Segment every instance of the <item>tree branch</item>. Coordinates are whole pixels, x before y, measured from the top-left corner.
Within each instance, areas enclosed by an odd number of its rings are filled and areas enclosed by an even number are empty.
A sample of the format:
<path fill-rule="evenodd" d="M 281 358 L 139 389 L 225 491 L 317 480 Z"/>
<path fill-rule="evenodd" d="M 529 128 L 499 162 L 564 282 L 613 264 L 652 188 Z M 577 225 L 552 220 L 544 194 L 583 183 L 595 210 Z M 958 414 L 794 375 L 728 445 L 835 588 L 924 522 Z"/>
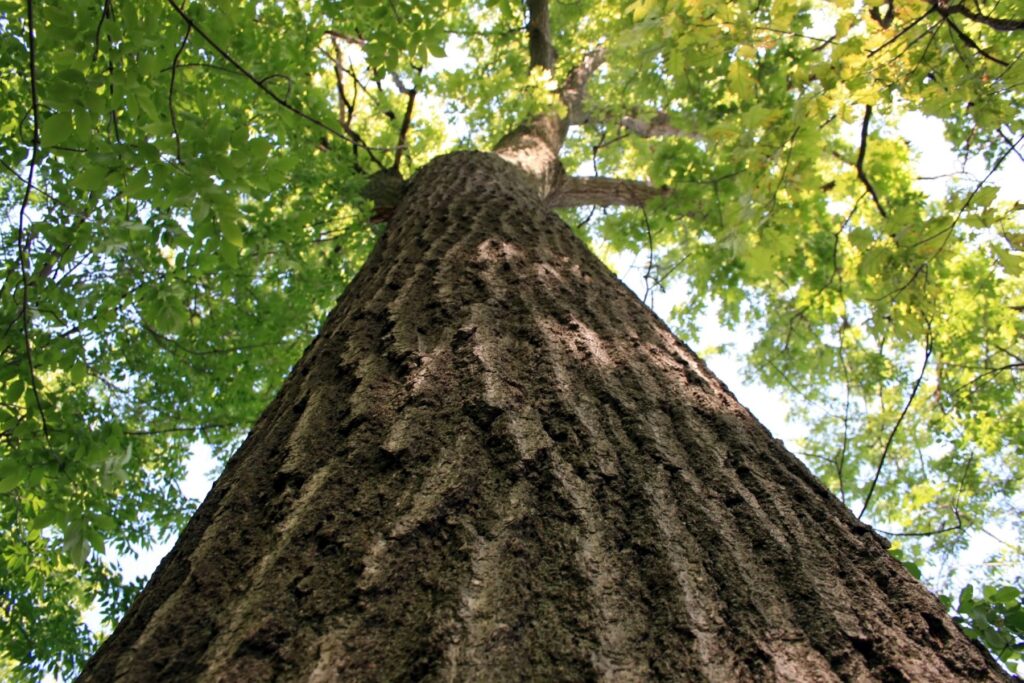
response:
<path fill-rule="evenodd" d="M 891 25 L 895 15 L 893 0 L 888 0 L 886 4 L 886 14 L 883 15 L 879 7 L 871 7 L 868 14 L 877 22 L 880 24 L 883 29 L 888 29 Z"/>
<path fill-rule="evenodd" d="M 605 61 L 606 51 L 604 47 L 599 47 L 585 54 L 581 62 L 570 71 L 561 89 L 561 98 L 568 110 L 567 123 L 573 125 L 584 123 L 588 120 L 583 108 L 586 95 L 586 85 L 590 78 Z"/>
<path fill-rule="evenodd" d="M 341 33 L 332 29 L 324 30 L 324 35 L 330 36 L 334 39 L 340 40 L 347 43 L 360 46 L 365 46 L 366 42 L 364 39 Z"/>
<path fill-rule="evenodd" d="M 30 384 L 36 406 L 39 411 L 41 423 L 46 443 L 49 444 L 49 431 L 37 381 L 32 352 L 28 294 L 29 285 L 28 270 L 28 252 L 31 245 L 31 238 L 26 239 L 25 230 L 26 215 L 33 186 L 34 175 L 39 163 L 40 139 L 40 124 L 36 61 L 37 61 L 33 4 L 32 0 L 26 0 L 28 32 L 30 91 L 33 122 L 32 148 L 25 189 L 18 216 L 17 234 L 19 266 L 22 282 L 21 320 Z"/>
<path fill-rule="evenodd" d="M 569 72 L 560 94 L 568 110 L 568 117 L 562 118 L 554 111 L 540 114 L 506 134 L 495 146 L 494 152 L 508 161 L 520 167 L 538 182 L 540 194 L 543 198 L 553 193 L 562 182 L 565 174 L 558 156 L 572 120 L 581 116 L 587 81 L 604 60 L 604 48 L 599 48 L 586 54 L 581 62 Z"/>
<path fill-rule="evenodd" d="M 363 148 L 372 161 L 380 168 L 385 168 L 378 158 L 374 155 L 371 147 L 367 145 L 360 135 L 346 125 L 342 125 L 344 133 L 327 124 L 288 102 L 272 90 L 266 85 L 266 79 L 259 79 L 242 65 L 216 42 L 200 27 L 194 21 L 175 0 L 166 1 L 188 26 L 203 38 L 205 42 L 209 45 L 239 72 L 254 84 L 265 94 L 278 104 L 301 118 L 326 131 L 338 137 L 349 141 Z"/>
<path fill-rule="evenodd" d="M 168 106 L 171 126 L 175 141 L 176 150 L 175 155 L 178 163 L 182 164 L 181 151 L 181 140 L 177 125 L 177 119 L 174 101 L 174 96 L 175 82 L 179 61 L 189 39 L 192 29 L 191 25 L 186 25 L 186 30 L 181 42 L 173 58 L 170 73 L 170 82 L 168 96 Z"/>
<path fill-rule="evenodd" d="M 112 9 L 111 0 L 104 0 L 104 3 L 100 13 L 100 19 L 95 30 L 94 43 L 94 49 L 91 62 L 95 63 L 99 56 L 101 32 L 105 20 L 112 17 Z"/>
<path fill-rule="evenodd" d="M 559 159 L 559 153 L 571 123 L 583 117 L 582 109 L 587 81 L 604 60 L 605 48 L 599 48 L 586 54 L 579 64 L 571 69 L 560 91 L 560 96 L 568 111 L 567 117 L 561 117 L 557 111 L 545 112 L 518 126 L 500 139 L 492 150 L 499 156 L 522 169 L 535 181 L 540 197 L 549 197 L 563 184 L 565 172 Z M 551 71 L 554 65 L 555 53 L 551 41 L 547 0 L 527 0 L 529 15 L 531 66 L 540 66 Z"/>
<path fill-rule="evenodd" d="M 961 3 L 953 6 L 948 6 L 948 0 L 930 0 L 932 4 L 943 17 L 952 14 L 959 14 L 970 20 L 1000 31 L 1011 31 L 1024 30 L 1024 19 L 1014 19 L 991 17 L 970 9 Z"/>
<path fill-rule="evenodd" d="M 603 177 L 579 177 L 574 176 L 565 178 L 562 182 L 546 200 L 550 208 L 569 208 L 581 206 L 642 206 L 652 199 L 669 195 L 672 191 L 666 187 L 659 188 L 645 182 L 632 180 Z"/>
<path fill-rule="evenodd" d="M 336 78 L 337 106 L 338 123 L 343 126 L 350 125 L 353 117 L 356 96 L 358 95 L 358 87 L 354 88 L 351 102 L 345 93 L 344 80 L 345 71 L 342 62 L 342 53 L 337 36 L 331 32 L 331 42 L 334 52 L 330 55 L 333 65 Z M 352 142 L 354 159 L 358 151 L 356 144 Z M 358 79 L 351 73 L 354 82 L 358 83 Z M 356 171 L 360 170 L 356 162 Z"/>
<path fill-rule="evenodd" d="M 887 217 L 887 213 L 881 203 L 879 197 L 867 176 L 864 167 L 868 137 L 869 128 L 869 124 L 872 112 L 872 105 L 866 105 L 865 109 L 865 113 L 862 125 L 860 145 L 856 166 L 857 174 L 859 178 L 872 197 L 877 208 L 882 217 Z"/>
<path fill-rule="evenodd" d="M 539 66 L 548 71 L 553 71 L 557 56 L 557 52 L 554 47 L 550 24 L 550 16 L 548 0 L 527 0 L 528 19 L 527 28 L 529 38 L 530 68 Z"/>
<path fill-rule="evenodd" d="M 930 336 L 930 324 L 929 326 L 929 336 L 926 342 L 925 353 L 920 372 L 912 387 L 910 394 L 902 411 L 889 434 L 884 447 L 860 512 L 857 517 L 858 521 L 862 518 L 868 508 L 896 434 L 909 410 L 924 377 L 932 352 L 932 344 Z"/>
<path fill-rule="evenodd" d="M 406 88 L 400 81 L 396 75 L 394 78 L 400 91 L 407 96 L 407 102 L 406 107 L 400 127 L 398 139 L 395 148 L 395 157 L 392 166 L 392 170 L 396 172 L 400 172 L 400 164 L 402 155 L 407 145 L 407 138 L 411 123 L 414 104 L 417 93 L 416 87 Z"/>
<path fill-rule="evenodd" d="M 663 137 L 686 137 L 697 140 L 698 135 L 690 131 L 685 131 L 674 126 L 669 121 L 669 116 L 667 112 L 659 111 L 650 120 L 643 120 L 633 116 L 624 116 L 619 121 L 619 125 L 642 138 Z"/>
<path fill-rule="evenodd" d="M 939 13 L 943 15 L 943 19 L 953 33 L 966 45 L 987 59 L 1004 67 L 1008 67 L 1009 63 L 992 55 L 983 48 L 959 27 L 952 20 L 947 14 L 942 14 L 941 9 Z"/>

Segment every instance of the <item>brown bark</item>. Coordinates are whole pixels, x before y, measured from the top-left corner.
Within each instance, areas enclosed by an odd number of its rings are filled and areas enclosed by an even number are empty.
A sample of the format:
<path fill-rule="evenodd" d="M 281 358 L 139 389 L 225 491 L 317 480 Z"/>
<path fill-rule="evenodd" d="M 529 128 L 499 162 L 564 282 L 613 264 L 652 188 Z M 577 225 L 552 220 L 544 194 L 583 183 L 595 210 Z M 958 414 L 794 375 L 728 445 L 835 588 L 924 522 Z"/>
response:
<path fill-rule="evenodd" d="M 567 121 L 556 114 L 542 114 L 517 127 L 502 137 L 495 147 L 494 153 L 524 171 L 524 180 L 533 186 L 532 191 L 542 198 L 549 196 L 563 181 L 566 175 L 559 157 L 559 151 L 564 141 L 569 125 Z"/>
<path fill-rule="evenodd" d="M 883 540 L 859 523 L 747 412 L 695 356 L 573 236 L 514 167 L 492 154 L 463 153 L 440 158 L 417 174 L 377 248 L 144 591 L 84 672 L 81 681 L 538 681 L 1003 680 L 1005 675 L 957 630 L 940 605 L 887 554 Z"/>
<path fill-rule="evenodd" d="M 550 14 L 547 0 L 526 0 L 528 17 L 527 28 L 529 38 L 528 43 L 531 67 L 539 66 L 549 71 L 553 69 L 557 58 L 557 52 L 554 47 L 550 24 Z"/>
<path fill-rule="evenodd" d="M 666 137 L 687 137 L 693 139 L 700 139 L 697 134 L 679 129 L 671 124 L 668 113 L 659 112 L 647 121 L 634 116 L 623 116 L 618 124 L 642 138 Z"/>
<path fill-rule="evenodd" d="M 552 208 L 566 208 L 582 206 L 640 206 L 657 197 L 665 197 L 672 193 L 669 187 L 659 188 L 645 182 L 625 179 L 598 177 L 574 177 L 565 178 L 547 198 L 545 203 Z"/>

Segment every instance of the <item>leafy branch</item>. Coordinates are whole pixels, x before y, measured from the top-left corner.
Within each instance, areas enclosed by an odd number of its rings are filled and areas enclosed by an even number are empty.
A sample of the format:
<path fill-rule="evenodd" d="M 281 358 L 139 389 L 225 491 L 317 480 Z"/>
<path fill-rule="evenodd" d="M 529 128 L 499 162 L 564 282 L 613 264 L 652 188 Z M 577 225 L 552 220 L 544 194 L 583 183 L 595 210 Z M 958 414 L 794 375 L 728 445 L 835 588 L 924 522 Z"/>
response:
<path fill-rule="evenodd" d="M 910 287 L 921 274 L 926 271 L 928 265 L 946 246 L 964 214 L 973 202 L 975 197 L 988 181 L 998 170 L 1011 153 L 1017 151 L 1015 146 L 1024 140 L 1024 134 L 1016 142 L 1008 141 L 1009 147 L 994 163 L 984 178 L 977 183 L 960 207 L 957 214 L 946 227 L 936 231 L 909 245 L 908 249 L 913 251 L 939 237 L 943 237 L 942 242 L 932 255 L 922 261 L 915 269 L 907 281 L 878 297 L 869 297 L 868 300 L 874 302 L 880 301 L 897 296 Z"/>
<path fill-rule="evenodd" d="M 946 24 L 954 35 L 967 46 L 985 58 L 1004 67 L 1008 67 L 1009 63 L 1001 59 L 996 57 L 983 48 L 972 38 L 961 29 L 948 15 L 944 14 L 940 11 Z"/>
<path fill-rule="evenodd" d="M 175 0 L 167 0 L 168 3 L 187 25 L 198 34 L 219 54 L 241 74 L 272 100 L 294 114 L 333 135 L 340 138 L 345 139 L 362 148 L 373 162 L 383 170 L 383 165 L 373 152 L 373 148 L 368 145 L 359 134 L 346 124 L 342 123 L 343 132 L 307 113 L 280 96 L 267 86 L 267 78 L 260 79 L 247 69 L 222 47 L 191 18 Z"/>
<path fill-rule="evenodd" d="M 972 10 L 962 3 L 950 5 L 947 0 L 930 0 L 933 7 L 943 16 L 958 14 L 972 21 L 982 24 L 999 31 L 1013 31 L 1024 30 L 1024 19 L 1016 19 L 993 17 L 986 15 L 979 11 Z"/>
<path fill-rule="evenodd" d="M 890 38 L 883 44 L 871 50 L 867 54 L 868 57 L 872 57 L 894 44 L 902 37 L 935 11 L 933 6 L 901 29 L 897 34 Z"/>
<path fill-rule="evenodd" d="M 33 4 L 32 0 L 26 0 L 27 22 L 27 40 L 29 51 L 29 65 L 32 126 L 31 154 L 25 187 L 18 215 L 17 239 L 19 268 L 22 281 L 22 294 L 21 311 L 22 331 L 31 388 L 39 414 L 45 439 L 49 442 L 49 430 L 40 394 L 33 357 L 28 295 L 29 283 L 27 259 L 31 241 L 25 234 L 26 215 L 33 187 L 34 175 L 38 167 L 41 142 L 40 137 L 40 122 L 37 77 L 37 61 Z"/>

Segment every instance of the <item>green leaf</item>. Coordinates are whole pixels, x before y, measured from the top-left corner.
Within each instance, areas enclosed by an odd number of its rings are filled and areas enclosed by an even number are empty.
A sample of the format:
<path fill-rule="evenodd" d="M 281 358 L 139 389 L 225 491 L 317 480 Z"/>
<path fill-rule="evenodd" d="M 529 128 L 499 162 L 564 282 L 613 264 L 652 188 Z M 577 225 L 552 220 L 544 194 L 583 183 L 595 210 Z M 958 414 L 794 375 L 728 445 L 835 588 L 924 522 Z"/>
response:
<path fill-rule="evenodd" d="M 18 402 L 24 393 L 26 384 L 20 379 L 16 379 L 8 384 L 5 388 L 4 393 L 7 402 L 12 403 Z"/>
<path fill-rule="evenodd" d="M 66 141 L 71 135 L 73 131 L 73 119 L 71 114 L 67 112 L 60 112 L 49 117 L 43 120 L 40 130 L 41 141 L 44 146 L 51 147 L 59 145 Z"/>
<path fill-rule="evenodd" d="M 903 561 L 902 564 L 912 576 L 916 579 L 920 580 L 922 576 L 922 572 L 920 567 L 915 563 L 907 561 Z"/>
<path fill-rule="evenodd" d="M 1007 585 L 999 588 L 994 592 L 991 598 L 992 602 L 998 602 L 1008 606 L 1012 606 L 1018 603 L 1021 593 L 1016 587 Z"/>
<path fill-rule="evenodd" d="M 87 374 L 87 368 L 85 364 L 81 362 L 76 362 L 69 368 L 69 379 L 76 384 L 81 383 L 85 378 Z"/>
<path fill-rule="evenodd" d="M 25 478 L 25 472 L 22 470 L 14 470 L 3 477 L 0 481 L 0 494 L 8 493 L 19 486 Z"/>
<path fill-rule="evenodd" d="M 109 173 L 108 169 L 102 166 L 93 164 L 87 166 L 78 173 L 73 181 L 74 186 L 87 191 L 96 191 L 104 189 L 107 186 L 106 179 Z"/>
<path fill-rule="evenodd" d="M 986 207 L 992 203 L 998 195 L 999 189 L 993 186 L 985 186 L 978 189 L 974 196 L 973 201 L 975 205 Z"/>
<path fill-rule="evenodd" d="M 159 334 L 175 334 L 181 331 L 188 320 L 188 310 L 179 295 L 172 291 L 166 290 L 149 294 L 143 301 L 143 312 L 146 320 Z"/>
<path fill-rule="evenodd" d="M 244 246 L 244 239 L 239 224 L 231 219 L 220 221 L 220 227 L 225 240 L 229 244 L 240 250 Z"/>
<path fill-rule="evenodd" d="M 972 603 L 973 593 L 974 589 L 972 585 L 966 585 L 961 591 L 959 595 L 959 611 L 963 612 L 967 611 Z"/>
<path fill-rule="evenodd" d="M 89 548 L 84 529 L 80 522 L 75 522 L 64 533 L 63 549 L 74 564 L 80 567 L 85 565 L 89 552 Z"/>
<path fill-rule="evenodd" d="M 111 532 L 117 529 L 118 525 L 115 519 L 105 514 L 97 514 L 92 517 L 93 525 L 99 530 L 107 532 Z"/>
<path fill-rule="evenodd" d="M 32 520 L 30 526 L 34 529 L 42 529 L 53 525 L 59 522 L 61 513 L 58 509 L 52 506 L 47 506 L 38 514 Z"/>

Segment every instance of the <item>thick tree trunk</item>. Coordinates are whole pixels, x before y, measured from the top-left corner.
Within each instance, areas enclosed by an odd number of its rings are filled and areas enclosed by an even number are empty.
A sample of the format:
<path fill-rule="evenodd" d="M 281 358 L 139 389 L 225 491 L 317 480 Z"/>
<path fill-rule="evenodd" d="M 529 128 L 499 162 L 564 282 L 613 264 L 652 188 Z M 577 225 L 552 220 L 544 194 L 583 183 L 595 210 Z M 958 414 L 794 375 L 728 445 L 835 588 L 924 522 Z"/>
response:
<path fill-rule="evenodd" d="M 844 680 L 929 681 L 1005 679 L 995 664 L 960 633 L 937 602 L 887 554 L 884 542 L 857 521 L 751 416 L 693 354 L 602 265 L 543 204 L 519 170 L 492 154 L 460 153 L 437 159 L 417 175 L 378 247 L 129 613 L 87 667 L 80 681 L 445 681 Z"/>

